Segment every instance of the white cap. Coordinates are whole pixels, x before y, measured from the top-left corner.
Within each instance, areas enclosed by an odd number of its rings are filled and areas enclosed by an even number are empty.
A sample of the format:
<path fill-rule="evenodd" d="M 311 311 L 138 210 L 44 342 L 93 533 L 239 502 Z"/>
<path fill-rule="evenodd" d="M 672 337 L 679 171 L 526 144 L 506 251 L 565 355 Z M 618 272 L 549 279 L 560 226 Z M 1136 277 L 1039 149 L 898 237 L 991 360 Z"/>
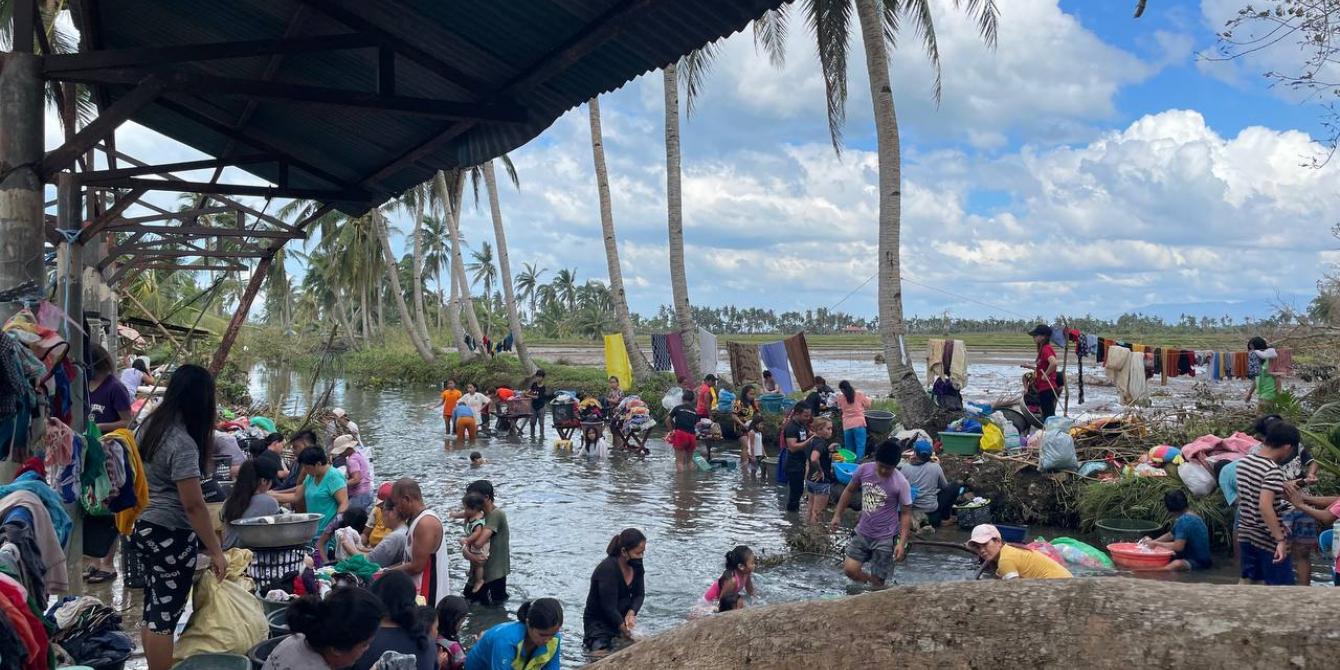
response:
<path fill-rule="evenodd" d="M 982 524 L 976 526 L 973 530 L 969 542 L 971 544 L 984 545 L 993 540 L 1002 540 L 1000 533 L 994 525 L 988 524 Z"/>

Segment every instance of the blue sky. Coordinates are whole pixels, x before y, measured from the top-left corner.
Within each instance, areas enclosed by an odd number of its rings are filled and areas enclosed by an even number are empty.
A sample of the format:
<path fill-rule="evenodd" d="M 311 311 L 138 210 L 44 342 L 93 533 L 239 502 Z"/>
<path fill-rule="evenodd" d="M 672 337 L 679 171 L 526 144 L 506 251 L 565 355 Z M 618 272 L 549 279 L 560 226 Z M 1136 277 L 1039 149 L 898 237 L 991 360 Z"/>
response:
<path fill-rule="evenodd" d="M 1130 18 L 1134 0 L 1012 0 L 1001 2 L 1000 41 L 995 51 L 983 47 L 972 26 L 943 1 L 936 17 L 943 63 L 944 95 L 938 108 L 932 100 L 930 69 L 910 33 L 893 55 L 892 73 L 904 151 L 903 248 L 906 311 L 913 314 L 1009 315 L 1113 314 L 1150 305 L 1195 305 L 1194 311 L 1268 313 L 1276 302 L 1304 304 L 1329 264 L 1340 259 L 1329 230 L 1340 218 L 1340 189 L 1331 165 L 1319 170 L 1301 166 L 1319 151 L 1320 109 L 1269 87 L 1261 72 L 1286 65 L 1297 51 L 1277 50 L 1230 62 L 1214 62 L 1215 34 L 1243 0 L 1155 0 L 1140 20 Z M 831 306 L 874 272 L 877 234 L 873 124 L 859 33 L 852 39 L 844 154 L 838 158 L 828 141 L 822 86 L 809 33 L 796 19 L 791 26 L 786 65 L 778 70 L 754 47 L 750 30 L 724 40 L 694 114 L 683 121 L 685 215 L 690 294 L 694 303 L 800 309 Z M 523 186 L 501 194 L 514 268 L 531 261 L 549 269 L 576 268 L 581 279 L 605 276 L 586 113 L 584 106 L 562 117 L 541 137 L 512 154 Z M 601 99 L 625 281 L 633 310 L 648 313 L 670 300 L 666 254 L 662 83 L 654 72 Z M 191 153 L 132 126 L 118 136 L 137 155 L 173 161 Z M 470 209 L 462 222 L 471 245 L 493 238 L 486 212 Z M 840 305 L 848 312 L 875 314 L 874 282 Z"/>

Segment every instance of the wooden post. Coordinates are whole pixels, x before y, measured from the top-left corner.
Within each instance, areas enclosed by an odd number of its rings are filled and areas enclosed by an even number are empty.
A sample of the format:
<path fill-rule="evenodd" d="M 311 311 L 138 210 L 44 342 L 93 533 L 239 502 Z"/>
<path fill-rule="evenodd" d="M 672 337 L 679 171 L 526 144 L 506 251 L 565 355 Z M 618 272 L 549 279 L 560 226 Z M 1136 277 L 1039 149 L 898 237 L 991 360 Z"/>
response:
<path fill-rule="evenodd" d="M 1069 391 L 1070 387 L 1070 380 L 1068 372 L 1068 357 L 1070 349 L 1070 340 L 1068 334 L 1068 322 L 1064 321 L 1060 324 L 1063 332 L 1063 340 L 1064 344 L 1063 353 L 1062 374 L 1066 382 L 1064 387 L 1064 396 L 1063 415 L 1068 416 L 1068 410 L 1070 395 Z"/>
<path fill-rule="evenodd" d="M 61 307 L 79 327 L 71 327 L 66 323 L 64 335 L 69 344 L 69 356 L 77 362 L 82 362 L 85 345 L 85 334 L 82 330 L 87 322 L 83 318 L 84 293 L 81 285 L 84 267 L 83 246 L 77 239 L 73 242 L 63 242 L 59 245 L 58 282 L 57 298 Z M 57 195 L 57 221 L 59 230 L 77 231 L 81 225 L 81 201 L 77 179 L 70 171 L 58 174 Z M 83 594 L 83 584 L 80 565 L 81 559 L 83 515 L 81 506 L 77 503 L 63 506 L 71 517 L 73 525 L 66 554 L 66 562 L 71 594 Z M 76 373 L 71 380 L 71 405 L 72 429 L 77 433 L 82 433 L 85 427 L 89 411 L 85 404 L 87 385 L 87 374 L 82 365 L 76 365 Z"/>
<path fill-rule="evenodd" d="M 34 295 L 45 293 L 45 275 L 43 264 L 43 247 L 45 232 L 42 181 L 39 174 L 43 153 L 44 131 L 44 91 L 41 76 L 41 59 L 32 53 L 31 12 L 26 12 L 28 32 L 25 36 L 17 26 L 13 35 L 14 51 L 7 54 L 0 75 L 0 291 L 10 290 L 27 282 L 34 282 Z M 21 305 L 14 303 L 0 304 L 0 323 L 16 313 Z M 31 3 L 17 2 L 15 24 L 23 23 L 20 10 Z"/>
<path fill-rule="evenodd" d="M 267 254 L 261 257 L 245 290 L 235 313 L 225 331 L 221 342 L 210 364 L 210 372 L 216 376 L 224 364 L 241 326 L 245 321 L 251 306 L 268 271 L 274 257 L 275 249 L 271 249 Z"/>

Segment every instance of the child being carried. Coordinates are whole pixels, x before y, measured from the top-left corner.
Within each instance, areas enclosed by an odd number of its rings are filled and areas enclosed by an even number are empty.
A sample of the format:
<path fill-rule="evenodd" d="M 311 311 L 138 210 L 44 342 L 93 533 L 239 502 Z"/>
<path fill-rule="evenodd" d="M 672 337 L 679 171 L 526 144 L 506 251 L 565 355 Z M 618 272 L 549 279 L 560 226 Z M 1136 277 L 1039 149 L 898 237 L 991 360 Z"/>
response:
<path fill-rule="evenodd" d="M 490 542 L 485 537 L 484 505 L 486 501 L 482 494 L 472 492 L 466 494 L 461 501 L 465 509 L 458 515 L 464 519 L 466 535 L 461 541 L 463 554 L 470 560 L 470 593 L 476 592 L 484 584 L 484 562 L 488 559 L 490 551 Z"/>

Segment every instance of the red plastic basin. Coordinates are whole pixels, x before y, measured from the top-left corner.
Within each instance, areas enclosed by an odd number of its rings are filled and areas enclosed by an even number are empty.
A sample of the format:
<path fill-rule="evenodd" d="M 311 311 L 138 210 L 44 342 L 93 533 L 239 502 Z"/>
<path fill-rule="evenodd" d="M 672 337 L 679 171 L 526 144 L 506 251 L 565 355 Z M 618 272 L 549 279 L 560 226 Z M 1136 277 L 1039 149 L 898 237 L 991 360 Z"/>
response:
<path fill-rule="evenodd" d="M 1160 548 L 1142 548 L 1136 543 L 1114 543 L 1106 546 L 1115 564 L 1120 567 L 1132 570 L 1156 570 L 1164 568 L 1173 558 L 1174 554 L 1171 550 Z"/>

